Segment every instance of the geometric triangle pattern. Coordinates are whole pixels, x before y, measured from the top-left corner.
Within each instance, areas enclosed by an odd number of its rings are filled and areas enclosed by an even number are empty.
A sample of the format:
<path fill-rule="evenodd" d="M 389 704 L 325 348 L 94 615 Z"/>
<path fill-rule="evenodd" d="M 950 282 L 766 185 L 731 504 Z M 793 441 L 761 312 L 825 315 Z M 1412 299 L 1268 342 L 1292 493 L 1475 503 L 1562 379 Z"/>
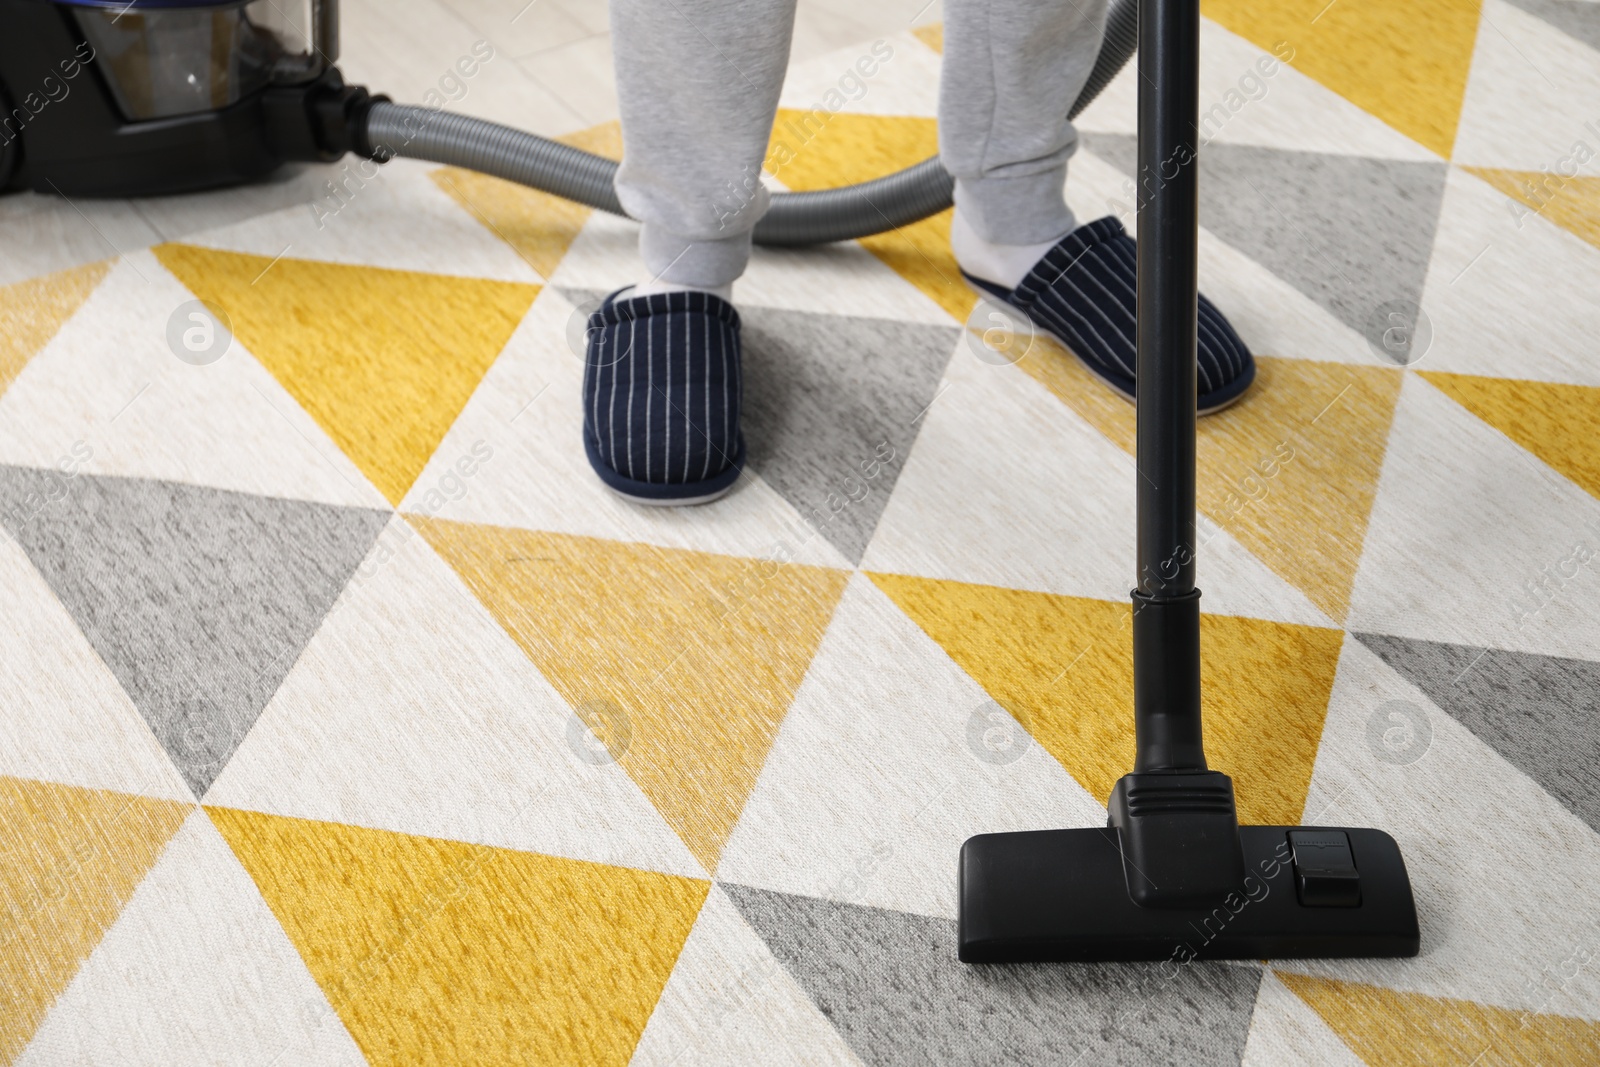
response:
<path fill-rule="evenodd" d="M 684 1062 L 730 1067 L 759 1062 L 784 1067 L 819 1064 L 858 1067 L 862 1064 L 814 1002 L 795 982 L 719 885 L 712 887 L 630 1063 L 644 1067 L 665 1067 Z"/>
<path fill-rule="evenodd" d="M 919 416 L 931 402 L 959 331 L 950 327 L 757 308 L 743 318 L 743 340 L 749 382 L 744 401 L 750 433 L 763 443 L 751 452 L 751 461 L 766 480 L 851 562 L 859 562 L 914 442 Z"/>
<path fill-rule="evenodd" d="M 0 775 L 186 801 L 193 799 L 190 790 L 120 684 L 22 548 L 8 537 L 0 537 L 0 587 L 7 591 L 0 599 L 0 633 L 5 634 L 5 653 L 0 658 L 0 691 L 6 694 L 0 722 Z M 40 685 L 40 678 L 51 678 L 50 685 Z"/>
<path fill-rule="evenodd" d="M 1350 327 L 1366 334 L 1375 310 L 1390 302 L 1419 303 L 1448 170 L 1446 163 L 1378 159 L 1342 154 L 1305 152 L 1210 141 L 1200 154 L 1200 225 L 1233 246 L 1244 250 Z M 1136 139 L 1128 134 L 1087 133 L 1083 147 L 1132 176 L 1136 170 Z"/>
<path fill-rule="evenodd" d="M 1511 4 L 1543 20 L 1572 37 L 1600 52 L 1600 18 L 1595 11 L 1593 4 L 1582 0 L 1506 0 Z"/>
<path fill-rule="evenodd" d="M 262 362 L 393 504 L 399 503 L 539 291 L 530 285 L 223 252 L 186 245 L 163 245 L 154 250 L 163 265 L 212 308 L 222 311 L 239 342 Z"/>
<path fill-rule="evenodd" d="M 853 577 L 719 865 L 718 879 L 752 887 L 947 918 L 956 916 L 956 871 L 948 859 L 975 833 L 1103 824 L 1106 810 L 1066 770 L 867 577 Z"/>
<path fill-rule="evenodd" d="M 1272 1063 L 1325 1064 L 1331 1067 L 1363 1067 L 1363 1063 L 1314 1010 L 1287 987 L 1270 968 L 1263 975 L 1246 1049 L 1241 1061 L 1243 1067 L 1266 1067 Z"/>
<path fill-rule="evenodd" d="M 208 813 L 260 890 L 370 1063 L 626 1063 L 707 894 L 706 881 L 453 842 L 212 807 Z"/>
<path fill-rule="evenodd" d="M 853 563 L 858 563 L 877 526 L 920 425 L 919 415 L 929 407 L 960 331 L 950 326 L 919 324 L 755 306 L 741 313 L 741 340 L 746 378 L 741 423 L 753 443 L 748 460 L 764 481 L 793 505 L 813 530 Z M 563 289 L 562 294 L 576 306 L 606 295 L 599 292 Z"/>
<path fill-rule="evenodd" d="M 414 529 L 396 517 L 383 535 L 206 798 L 212 804 L 674 873 L 704 875 L 704 870 L 619 765 L 584 761 L 573 747 L 571 709 L 506 633 Z"/>
<path fill-rule="evenodd" d="M 1357 638 L 1438 705 L 1600 834 L 1600 733 L 1593 728 L 1600 709 L 1600 663 L 1373 634 L 1357 634 Z"/>
<path fill-rule="evenodd" d="M 871 578 L 1093 795 L 1105 804 L 1116 781 L 1133 764 L 1131 604 L 872 573 Z M 1343 638 L 1337 630 L 1229 616 L 1202 615 L 1204 738 L 1209 764 L 1234 776 L 1241 823 L 1292 824 L 1300 821 Z"/>
<path fill-rule="evenodd" d="M 42 470 L 0 466 L 0 517 L 122 685 L 197 797 L 203 795 L 247 733 L 387 519 L 381 512 L 267 498 L 165 482 L 79 475 L 63 486 Z"/>
<path fill-rule="evenodd" d="M 329 1067 L 359 1067 L 366 1062 L 244 869 L 202 810 L 194 807 L 88 959 L 52 1008 L 18 1063 L 23 1067 L 58 1063 L 117 1064 L 132 1067 L 166 1067 L 174 1063 L 240 1063 L 240 1049 L 256 1049 L 254 1059 Z M 252 991 L 247 999 L 236 995 L 241 988 Z"/>
<path fill-rule="evenodd" d="M 789 190 L 808 191 L 874 179 L 920 162 L 938 153 L 936 121 L 925 118 L 839 113 L 820 125 L 815 112 L 779 109 L 765 168 Z M 965 320 L 977 302 L 977 296 L 963 279 L 948 246 L 952 210 L 861 240 L 861 244 L 960 322 Z"/>
<path fill-rule="evenodd" d="M 1600 145 L 1596 4 L 1553 0 L 1203 0 L 1200 277 L 1260 360 L 1255 389 L 1198 427 L 1197 540 L 1207 758 L 1232 777 L 1244 821 L 1374 825 L 1395 835 L 1410 865 L 1424 941 L 1417 959 L 1201 966 L 969 968 L 954 961 L 958 847 L 969 834 L 1103 824 L 1108 791 L 1133 760 L 1129 631 L 1137 483 L 1134 410 L 1043 336 L 1008 367 L 965 324 L 977 304 L 949 249 L 950 212 L 861 241 L 814 249 L 758 248 L 734 290 L 745 337 L 746 472 L 728 497 L 695 509 L 640 509 L 594 479 L 581 447 L 581 303 L 642 277 L 634 223 L 495 178 L 407 159 L 370 173 L 343 162 L 236 189 L 135 204 L 13 197 L 1 213 L 0 376 L 0 1063 L 632 1063 L 636 1064 L 1598 1062 L 1600 821 L 1594 694 L 1600 686 L 1600 467 L 1596 466 L 1600 249 L 1592 154 Z M 846 20 L 801 13 L 766 168 L 775 187 L 816 191 L 879 176 L 935 154 L 943 29 L 860 4 Z M 620 158 L 602 18 L 567 4 L 473 24 L 496 53 L 449 105 Z M 349 9 L 348 73 L 412 100 L 460 58 L 458 17 L 405 0 L 375 24 L 372 4 Z M 1138 71 L 1130 65 L 1083 115 L 1065 192 L 1078 218 L 1132 217 Z M 229 323 L 228 358 L 201 365 L 174 356 L 167 334 L 195 298 Z M 1382 334 L 1417 306 L 1421 328 L 1403 366 Z"/>
<path fill-rule="evenodd" d="M 1481 0 L 1425 0 L 1399 5 L 1373 0 L 1347 0 L 1336 5 L 1317 0 L 1203 0 L 1202 13 L 1268 51 L 1286 40 L 1294 46 L 1292 65 L 1446 159 L 1451 153 L 1477 37 Z"/>
<path fill-rule="evenodd" d="M 111 261 L 102 261 L 13 284 L 0 289 L 0 394 L 4 393 L 32 356 L 50 340 L 65 321 L 75 313 L 111 267 Z"/>
<path fill-rule="evenodd" d="M 168 327 L 193 329 L 183 316 L 192 313 L 193 296 L 146 250 L 114 266 L 84 304 L 37 354 L 0 399 L 0 463 L 184 482 L 255 494 L 361 506 L 384 505 L 382 496 L 261 364 L 233 342 L 210 363 L 182 363 L 168 345 Z"/>
<path fill-rule="evenodd" d="M 0 776 L 0 921 L 0 1060 L 9 1063 L 21 1052 L 41 1020 L 103 936 L 193 805 L 101 790 L 93 790 Z"/>
<path fill-rule="evenodd" d="M 1259 388 L 1232 409 L 1200 421 L 1197 438 L 1198 508 L 1336 621 L 1346 618 L 1403 376 L 1389 368 L 1257 356 Z M 1107 395 L 1077 361 L 1048 341 L 1039 341 L 1018 365 L 1128 453 L 1134 453 L 1135 414 L 1129 405 Z"/>
<path fill-rule="evenodd" d="M 712 872 L 848 578 L 840 571 L 796 564 L 758 566 L 754 561 L 596 539 L 417 519 L 424 537 L 478 596 L 602 742 L 604 754 L 627 770 L 708 871 Z M 560 628 L 546 625 L 551 617 L 565 620 Z"/>
<path fill-rule="evenodd" d="M 1032 965 L 989 970 L 953 966 L 955 922 L 724 884 L 723 888 L 782 964 L 836 1026 L 864 1063 L 1159 1063 L 1236 1064 L 1240 1061 L 1262 971 L 1256 966 L 1196 965 L 1183 968 L 1175 981 L 1148 966 L 1117 964 L 1088 969 Z"/>
<path fill-rule="evenodd" d="M 1600 247 L 1600 178 L 1552 176 L 1546 172 L 1520 171 L 1481 167 L 1465 167 L 1464 169 L 1487 182 L 1503 193 L 1518 200 L 1537 214 L 1573 233 L 1596 247 Z"/>
<path fill-rule="evenodd" d="M 1489 425 L 1508 435 L 1514 442 L 1600 499 L 1600 455 L 1594 445 L 1600 438 L 1600 387 L 1582 386 L 1424 371 L 1421 376 Z"/>
<path fill-rule="evenodd" d="M 1432 640 L 1579 658 L 1591 657 L 1597 644 L 1590 607 L 1600 586 L 1600 573 L 1584 562 L 1600 542 L 1600 501 L 1414 373 L 1408 374 L 1397 406 L 1347 623 L 1352 630 L 1406 635 Z M 1448 567 L 1432 565 L 1443 558 L 1460 562 Z"/>
<path fill-rule="evenodd" d="M 1342 981 L 1278 972 L 1277 977 L 1309 1003 L 1362 1059 L 1376 1067 L 1422 1063 L 1529 1064 L 1550 1063 L 1593 1063 L 1600 1058 L 1600 1022 L 1529 1011 L 1512 1011 L 1463 1000 L 1448 1000 Z"/>

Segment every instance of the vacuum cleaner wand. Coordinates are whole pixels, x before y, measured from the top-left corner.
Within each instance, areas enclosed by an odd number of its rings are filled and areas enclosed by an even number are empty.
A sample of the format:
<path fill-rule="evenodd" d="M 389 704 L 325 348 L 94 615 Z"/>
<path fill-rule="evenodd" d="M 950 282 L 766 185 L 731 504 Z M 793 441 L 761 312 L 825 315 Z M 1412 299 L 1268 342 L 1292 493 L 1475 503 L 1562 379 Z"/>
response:
<path fill-rule="evenodd" d="M 1132 591 L 1136 765 L 1111 791 L 1106 828 L 980 835 L 964 843 L 959 864 L 959 955 L 967 963 L 1066 960 L 1170 960 L 1180 964 L 1196 958 L 1411 956 L 1421 942 L 1408 875 L 1395 841 L 1381 830 L 1238 826 L 1232 780 L 1206 765 L 1201 728 L 1200 592 L 1195 586 L 1198 162 L 1197 157 L 1199 0 L 1138 0 L 1139 142 L 1137 401 L 1137 587 Z"/>

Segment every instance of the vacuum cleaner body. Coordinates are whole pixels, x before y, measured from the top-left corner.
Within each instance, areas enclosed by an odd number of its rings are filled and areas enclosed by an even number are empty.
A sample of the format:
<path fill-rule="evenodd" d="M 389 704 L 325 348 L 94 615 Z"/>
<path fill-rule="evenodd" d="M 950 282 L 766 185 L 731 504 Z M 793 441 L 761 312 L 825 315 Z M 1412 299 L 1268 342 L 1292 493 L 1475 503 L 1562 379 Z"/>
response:
<path fill-rule="evenodd" d="M 197 191 L 258 180 L 290 161 L 333 161 L 352 146 L 352 118 L 368 98 L 365 90 L 345 85 L 333 61 L 337 53 L 337 0 L 0 0 L 0 189 L 26 188 L 73 197 L 128 197 Z"/>

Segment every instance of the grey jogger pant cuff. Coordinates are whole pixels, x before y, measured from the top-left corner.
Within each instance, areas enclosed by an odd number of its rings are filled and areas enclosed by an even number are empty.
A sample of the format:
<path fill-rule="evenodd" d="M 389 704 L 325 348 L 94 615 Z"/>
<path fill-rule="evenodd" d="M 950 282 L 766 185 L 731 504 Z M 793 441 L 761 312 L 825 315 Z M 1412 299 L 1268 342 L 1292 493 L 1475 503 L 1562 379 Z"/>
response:
<path fill-rule="evenodd" d="M 742 274 L 750 253 L 752 231 L 771 199 L 759 180 L 787 63 L 796 0 L 611 0 L 611 22 L 624 151 L 615 186 L 624 210 L 641 221 L 640 252 L 652 278 L 707 288 L 729 284 Z M 940 159 L 956 179 L 956 203 L 981 238 L 1003 244 L 1037 244 L 1060 237 L 1076 224 L 1063 196 L 1067 162 L 1078 141 L 1066 114 L 1091 72 L 1102 38 L 1106 0 L 945 0 L 944 56 L 939 95 Z M 891 66 L 896 45 L 881 41 L 861 46 L 868 65 Z"/>

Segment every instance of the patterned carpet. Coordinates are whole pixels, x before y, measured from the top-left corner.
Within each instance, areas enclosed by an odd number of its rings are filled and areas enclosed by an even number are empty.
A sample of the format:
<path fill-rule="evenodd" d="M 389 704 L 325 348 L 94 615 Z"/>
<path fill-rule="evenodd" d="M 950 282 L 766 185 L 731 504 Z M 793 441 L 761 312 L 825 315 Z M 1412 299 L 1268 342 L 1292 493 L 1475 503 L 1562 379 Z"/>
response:
<path fill-rule="evenodd" d="M 0 288 L 0 1064 L 251 1064 L 1600 1063 L 1600 359 L 1600 5 L 1588 0 L 1205 0 L 1202 285 L 1262 358 L 1259 387 L 1202 428 L 1199 448 L 1207 742 L 1213 765 L 1234 774 L 1245 821 L 1377 825 L 1401 841 L 1416 891 L 1424 948 L 1412 961 L 978 969 L 954 960 L 955 853 L 977 831 L 1102 824 L 1109 787 L 1132 762 L 1127 591 L 1133 578 L 1133 412 L 1043 339 L 984 347 L 989 315 L 958 282 L 943 216 L 850 246 L 758 255 L 736 294 L 745 317 L 750 471 L 732 497 L 700 510 L 647 512 L 609 497 L 587 469 L 578 434 L 583 306 L 640 273 L 631 224 L 463 171 L 396 161 L 375 176 L 348 163 L 324 198 Z M 938 26 L 887 38 L 893 55 L 852 99 L 840 81 L 871 41 L 793 67 L 769 162 L 778 182 L 802 190 L 875 176 L 934 152 Z M 1131 212 L 1135 72 L 1129 69 L 1087 113 L 1067 192 L 1080 218 Z M 614 125 L 569 138 L 615 154 Z"/>

